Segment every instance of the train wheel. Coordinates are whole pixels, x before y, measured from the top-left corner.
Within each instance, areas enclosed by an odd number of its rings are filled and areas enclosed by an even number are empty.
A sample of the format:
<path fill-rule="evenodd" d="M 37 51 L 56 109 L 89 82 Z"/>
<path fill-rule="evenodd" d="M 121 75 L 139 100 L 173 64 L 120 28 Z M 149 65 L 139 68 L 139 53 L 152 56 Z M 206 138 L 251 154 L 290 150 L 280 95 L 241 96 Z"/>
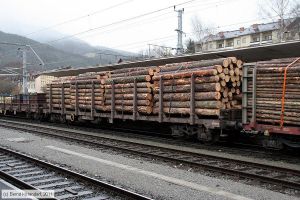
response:
<path fill-rule="evenodd" d="M 60 123 L 66 123 L 66 119 L 65 115 L 61 115 L 60 118 Z"/>
<path fill-rule="evenodd" d="M 75 120 L 75 115 L 73 114 L 71 114 L 70 118 L 71 122 L 74 122 Z"/>
<path fill-rule="evenodd" d="M 202 142 L 206 144 L 212 144 L 218 141 L 219 139 L 220 133 L 219 135 L 218 131 L 215 131 L 211 129 L 207 129 L 206 127 L 202 126 L 203 127 L 199 127 L 197 135 L 197 139 Z"/>

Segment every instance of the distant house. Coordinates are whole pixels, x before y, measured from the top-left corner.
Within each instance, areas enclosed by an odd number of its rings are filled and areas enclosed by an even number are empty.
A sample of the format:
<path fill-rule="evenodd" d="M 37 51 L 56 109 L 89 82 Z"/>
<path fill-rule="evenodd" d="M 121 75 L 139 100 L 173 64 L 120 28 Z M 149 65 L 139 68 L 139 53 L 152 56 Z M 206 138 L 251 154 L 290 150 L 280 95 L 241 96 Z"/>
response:
<path fill-rule="evenodd" d="M 37 93 L 44 93 L 45 91 L 46 85 L 50 83 L 54 80 L 57 80 L 58 78 L 53 76 L 41 75 L 33 75 L 32 77 L 31 75 L 28 81 L 28 93 L 32 94 Z"/>
<path fill-rule="evenodd" d="M 277 43 L 286 41 L 291 40 L 300 40 L 300 17 L 292 19 L 284 20 L 285 26 L 284 31 L 280 31 L 280 27 L 281 21 L 263 24 L 254 24 L 247 28 L 242 27 L 238 30 L 222 32 L 220 32 L 214 35 L 210 35 L 205 37 L 202 43 L 196 42 L 195 47 L 195 52 L 204 52 L 211 51 L 222 50 L 252 46 L 262 45 L 268 43 Z"/>

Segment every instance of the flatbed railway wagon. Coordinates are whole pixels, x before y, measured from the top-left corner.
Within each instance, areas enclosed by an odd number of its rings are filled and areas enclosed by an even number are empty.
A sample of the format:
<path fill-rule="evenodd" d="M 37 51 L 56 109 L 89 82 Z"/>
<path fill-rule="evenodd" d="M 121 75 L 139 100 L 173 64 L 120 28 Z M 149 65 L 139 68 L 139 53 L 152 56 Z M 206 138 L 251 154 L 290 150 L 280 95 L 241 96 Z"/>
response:
<path fill-rule="evenodd" d="M 300 58 L 287 58 L 283 59 L 278 59 L 245 64 L 243 68 L 243 83 L 242 94 L 243 92 L 242 103 L 243 107 L 242 112 L 242 120 L 244 133 L 261 138 L 264 146 L 274 148 L 281 149 L 284 145 L 289 147 L 300 148 Z"/>
<path fill-rule="evenodd" d="M 117 69 L 117 70 L 82 74 L 76 77 L 66 77 L 60 80 L 53 82 L 47 88 L 47 102 L 48 108 L 43 111 L 53 120 L 67 121 L 86 120 L 96 122 L 107 121 L 111 123 L 116 123 L 127 120 L 139 122 L 155 122 L 169 126 L 172 130 L 173 136 L 195 136 L 204 141 L 212 141 L 219 137 L 221 130 L 236 130 L 240 114 L 241 103 L 234 98 L 240 94 L 242 61 L 232 57 L 210 60 L 180 63 L 161 66 Z"/>
<path fill-rule="evenodd" d="M 46 95 L 42 93 L 40 94 L 32 94 L 26 95 L 26 96 L 21 94 L 17 95 L 0 95 L 0 114 L 5 115 L 21 115 L 27 117 L 32 117 L 36 119 L 40 119 L 43 115 L 43 109 L 45 108 L 46 104 Z"/>

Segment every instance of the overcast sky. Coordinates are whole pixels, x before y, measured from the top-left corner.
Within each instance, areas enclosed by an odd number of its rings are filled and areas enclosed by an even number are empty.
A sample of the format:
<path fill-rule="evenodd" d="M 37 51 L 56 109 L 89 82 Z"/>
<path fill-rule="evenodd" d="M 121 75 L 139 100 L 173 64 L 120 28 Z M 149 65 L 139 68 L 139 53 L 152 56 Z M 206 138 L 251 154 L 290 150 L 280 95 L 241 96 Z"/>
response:
<path fill-rule="evenodd" d="M 45 34 L 50 31 L 55 31 L 70 35 L 79 33 L 77 37 L 93 45 L 100 45 L 130 51 L 137 52 L 142 49 L 146 49 L 148 43 L 176 47 L 176 32 L 174 31 L 177 27 L 177 13 L 171 8 L 160 11 L 149 15 L 113 25 L 108 25 L 122 20 L 129 19 L 144 14 L 188 1 L 188 0 L 106 0 L 38 0 L 1 0 L 0 13 L 0 26 L 2 31 L 25 35 L 50 26 L 79 17 L 83 17 L 76 20 L 36 33 L 30 34 Z M 205 23 L 218 28 L 217 31 L 234 29 L 256 23 L 271 21 L 271 19 L 263 19 L 258 13 L 258 0 L 196 0 L 177 7 L 177 9 L 184 8 L 185 10 L 183 17 L 183 30 L 186 34 L 185 40 L 192 36 L 191 18 L 196 15 Z M 89 31 L 84 34 L 80 34 L 85 31 Z"/>

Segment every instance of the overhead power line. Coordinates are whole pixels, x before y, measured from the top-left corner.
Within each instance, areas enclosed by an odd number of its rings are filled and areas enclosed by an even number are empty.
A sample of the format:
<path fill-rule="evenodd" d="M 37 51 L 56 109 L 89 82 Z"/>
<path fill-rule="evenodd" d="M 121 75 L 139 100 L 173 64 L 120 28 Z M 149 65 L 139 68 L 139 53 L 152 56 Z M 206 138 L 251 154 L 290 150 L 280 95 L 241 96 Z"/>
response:
<path fill-rule="evenodd" d="M 48 44 L 59 41 L 70 38 L 72 38 L 79 35 L 101 29 L 115 25 L 120 24 L 143 17 L 166 10 L 174 7 L 174 5 L 173 5 L 171 6 L 170 6 L 153 11 L 149 12 L 136 16 L 132 17 L 122 20 L 110 23 L 110 24 L 105 25 L 97 27 L 87 30 L 83 31 L 70 35 L 57 39 L 47 42 L 47 44 Z M 179 6 L 196 1 L 198 0 L 190 0 L 185 2 L 175 5 L 175 6 Z M 42 44 L 38 44 L 34 46 L 39 46 Z"/>
<path fill-rule="evenodd" d="M 102 12 L 104 12 L 120 6 L 128 3 L 133 1 L 135 0 L 127 0 L 125 1 L 111 6 L 94 12 L 78 17 L 68 20 L 58 23 L 48 27 L 44 28 L 38 30 L 27 34 L 25 37 L 30 35 L 45 31 L 46 30 L 54 28 L 60 26 L 76 21 L 80 20 L 84 18 L 87 18 L 93 15 L 98 14 Z"/>

